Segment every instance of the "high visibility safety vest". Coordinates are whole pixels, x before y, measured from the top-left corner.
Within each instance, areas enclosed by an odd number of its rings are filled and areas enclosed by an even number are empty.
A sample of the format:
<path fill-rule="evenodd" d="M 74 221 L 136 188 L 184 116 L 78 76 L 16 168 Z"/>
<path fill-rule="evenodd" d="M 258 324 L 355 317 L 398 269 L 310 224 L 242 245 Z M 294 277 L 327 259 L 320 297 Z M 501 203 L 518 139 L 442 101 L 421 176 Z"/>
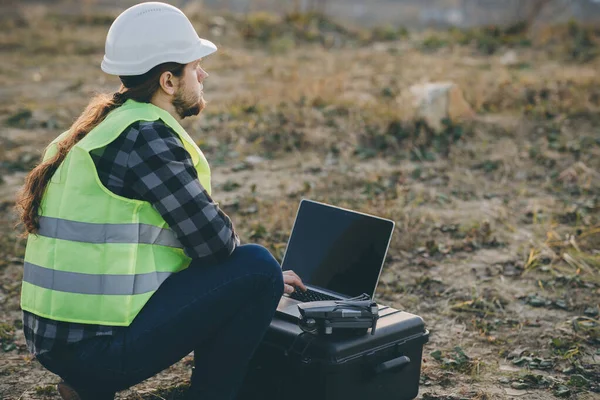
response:
<path fill-rule="evenodd" d="M 51 179 L 42 200 L 40 211 L 40 228 L 37 234 L 29 236 L 26 249 L 21 299 L 21 309 L 53 320 L 116 326 L 128 326 L 152 295 L 167 277 L 188 267 L 191 260 L 184 254 L 183 247 L 162 217 L 148 202 L 125 198 L 112 193 L 100 181 L 90 152 L 110 144 L 130 125 L 137 121 L 161 120 L 175 131 L 191 156 L 202 186 L 210 193 L 210 168 L 202 152 L 177 121 L 166 111 L 153 105 L 129 100 L 111 113 L 72 148 Z M 46 160 L 56 154 L 56 143 L 69 133 L 65 132 L 50 144 L 44 156 Z"/>

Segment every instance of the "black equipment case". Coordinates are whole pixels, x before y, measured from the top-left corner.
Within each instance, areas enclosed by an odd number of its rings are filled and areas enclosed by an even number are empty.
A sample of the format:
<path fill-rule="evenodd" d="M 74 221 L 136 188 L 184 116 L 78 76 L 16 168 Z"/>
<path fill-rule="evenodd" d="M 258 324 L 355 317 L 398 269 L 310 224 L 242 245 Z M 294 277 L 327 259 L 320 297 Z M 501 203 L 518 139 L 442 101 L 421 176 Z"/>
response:
<path fill-rule="evenodd" d="M 315 400 L 407 400 L 415 398 L 418 393 L 423 345 L 428 342 L 429 332 L 425 329 L 423 320 L 418 316 L 386 307 L 380 306 L 376 331 L 373 336 L 370 332 L 359 336 L 334 334 L 316 336 L 301 330 L 293 319 L 276 314 L 263 340 L 250 363 L 247 375 L 239 395 L 240 400 L 291 400 L 308 399 Z"/>

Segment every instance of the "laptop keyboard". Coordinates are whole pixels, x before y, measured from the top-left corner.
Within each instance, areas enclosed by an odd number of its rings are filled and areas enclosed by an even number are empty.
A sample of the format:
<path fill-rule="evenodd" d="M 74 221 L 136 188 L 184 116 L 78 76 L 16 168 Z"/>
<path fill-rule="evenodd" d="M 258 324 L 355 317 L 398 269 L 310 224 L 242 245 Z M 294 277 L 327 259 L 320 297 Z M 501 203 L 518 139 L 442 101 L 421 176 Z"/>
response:
<path fill-rule="evenodd" d="M 293 293 L 288 295 L 293 299 L 303 302 L 325 301 L 330 300 L 338 300 L 340 299 L 326 294 L 314 291 L 310 289 L 303 291 L 300 289 L 296 289 Z"/>

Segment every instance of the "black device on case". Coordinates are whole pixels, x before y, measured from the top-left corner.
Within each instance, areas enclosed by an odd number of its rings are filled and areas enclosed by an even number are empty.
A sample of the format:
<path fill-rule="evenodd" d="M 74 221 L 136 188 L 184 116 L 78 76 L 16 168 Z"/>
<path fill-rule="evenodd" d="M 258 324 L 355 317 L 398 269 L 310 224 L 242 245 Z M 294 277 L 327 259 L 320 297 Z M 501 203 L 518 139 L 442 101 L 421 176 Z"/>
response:
<path fill-rule="evenodd" d="M 298 304 L 298 307 L 301 317 L 298 323 L 299 327 L 305 332 L 314 334 L 329 335 L 341 333 L 352 334 L 366 334 L 370 327 L 372 336 L 376 330 L 377 321 L 379 317 L 378 305 L 372 301 L 369 295 L 364 294 L 350 299 L 309 302 Z"/>

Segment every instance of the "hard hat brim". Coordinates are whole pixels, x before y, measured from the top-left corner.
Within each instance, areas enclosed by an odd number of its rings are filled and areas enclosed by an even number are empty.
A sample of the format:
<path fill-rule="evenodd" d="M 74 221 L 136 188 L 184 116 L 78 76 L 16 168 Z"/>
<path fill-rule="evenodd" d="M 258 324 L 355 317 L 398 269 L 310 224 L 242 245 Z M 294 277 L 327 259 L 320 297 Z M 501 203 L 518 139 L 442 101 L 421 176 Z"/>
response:
<path fill-rule="evenodd" d="M 156 66 L 168 62 L 176 62 L 182 64 L 186 64 L 211 54 L 217 51 L 216 45 L 210 41 L 199 37 L 199 41 L 193 46 L 183 51 L 177 52 L 164 53 L 156 56 L 136 61 L 135 63 L 118 63 L 108 59 L 105 55 L 101 64 L 101 70 L 110 75 L 127 76 L 134 76 L 141 75 L 149 71 Z"/>

